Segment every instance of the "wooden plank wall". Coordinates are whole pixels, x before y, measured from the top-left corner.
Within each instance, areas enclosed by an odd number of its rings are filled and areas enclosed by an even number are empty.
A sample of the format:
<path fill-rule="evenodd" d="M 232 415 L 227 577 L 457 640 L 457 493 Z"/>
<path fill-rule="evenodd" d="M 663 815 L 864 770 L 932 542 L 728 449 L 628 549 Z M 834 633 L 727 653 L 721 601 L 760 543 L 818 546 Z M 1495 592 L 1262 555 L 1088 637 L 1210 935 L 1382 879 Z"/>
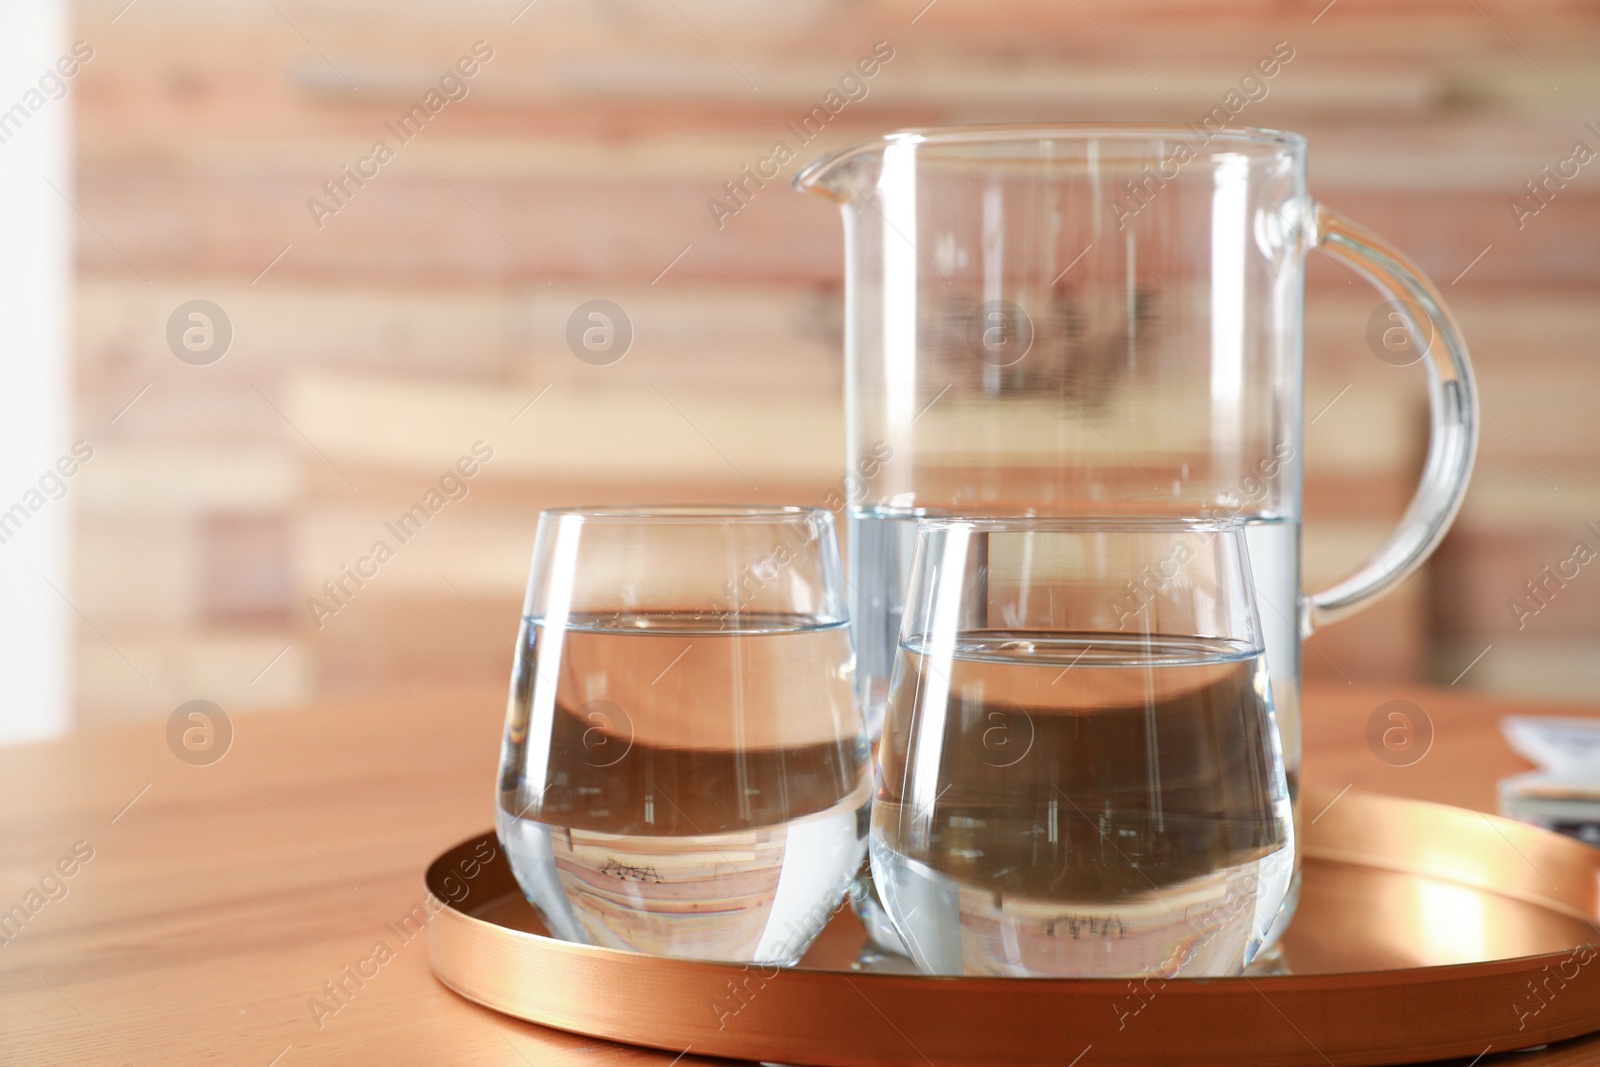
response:
<path fill-rule="evenodd" d="M 1544 695 L 1589 695 L 1600 681 L 1600 564 L 1585 566 L 1521 618 L 1507 604 L 1583 540 L 1600 551 L 1599 477 L 1600 163 L 1589 164 L 1520 221 L 1509 205 L 1582 142 L 1600 151 L 1599 9 L 1590 2 L 1267 0 L 1033 2 L 818 0 L 755 6 L 722 0 L 278 1 L 82 0 L 74 33 L 95 51 L 68 85 L 76 111 L 77 173 L 62 184 L 78 210 L 76 328 L 78 431 L 96 450 L 74 485 L 79 712 L 85 722 L 161 714 L 196 696 L 230 707 L 506 676 L 536 511 L 555 502 L 741 498 L 821 502 L 840 467 L 840 233 L 833 209 L 771 181 L 719 227 L 706 201 L 783 139 L 804 159 L 894 126 L 982 121 L 1190 120 L 1205 113 L 1282 40 L 1295 55 L 1238 121 L 1308 134 L 1316 194 L 1404 247 L 1447 291 L 1473 344 L 1486 419 L 1476 489 L 1438 561 L 1381 607 L 1319 635 L 1306 671 L 1331 678 L 1451 681 L 1487 647 L 1458 684 Z M 1383 365 L 1365 346 L 1366 320 L 1379 301 L 1313 259 L 1308 339 L 1308 492 L 1307 572 L 1317 586 L 1358 562 L 1400 513 L 1418 471 L 1426 417 L 1420 372 Z M 307 604 L 479 440 L 495 450 L 468 487 L 336 611 L 314 622 Z M 637 329 L 634 349 L 613 367 L 580 363 L 562 341 L 567 314 L 594 297 L 624 306 Z M 173 309 L 197 297 L 223 307 L 235 335 L 224 359 L 202 367 L 175 359 L 165 335 Z M 894 51 L 868 88 L 803 147 L 787 129 L 881 41 Z M 467 90 L 405 142 L 387 129 L 481 41 Z M 395 154 L 329 213 L 307 205 L 382 138 Z"/>

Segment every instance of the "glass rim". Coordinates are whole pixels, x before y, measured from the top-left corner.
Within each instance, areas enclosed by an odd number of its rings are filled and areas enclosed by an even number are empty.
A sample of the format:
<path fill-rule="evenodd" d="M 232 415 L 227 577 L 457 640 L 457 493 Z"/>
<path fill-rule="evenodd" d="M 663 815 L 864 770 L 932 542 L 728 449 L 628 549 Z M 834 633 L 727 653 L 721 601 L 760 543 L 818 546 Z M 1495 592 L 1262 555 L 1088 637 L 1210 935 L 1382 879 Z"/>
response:
<path fill-rule="evenodd" d="M 1248 523 L 1237 517 L 1212 518 L 1173 516 L 933 516 L 917 519 L 917 531 L 962 529 L 980 532 L 1018 533 L 1079 533 L 1122 534 L 1213 532 L 1243 531 Z"/>
<path fill-rule="evenodd" d="M 539 519 L 576 517 L 584 521 L 626 523 L 721 523 L 756 524 L 822 517 L 831 523 L 832 513 L 820 506 L 745 504 L 609 504 L 605 505 L 575 505 L 541 509 Z"/>

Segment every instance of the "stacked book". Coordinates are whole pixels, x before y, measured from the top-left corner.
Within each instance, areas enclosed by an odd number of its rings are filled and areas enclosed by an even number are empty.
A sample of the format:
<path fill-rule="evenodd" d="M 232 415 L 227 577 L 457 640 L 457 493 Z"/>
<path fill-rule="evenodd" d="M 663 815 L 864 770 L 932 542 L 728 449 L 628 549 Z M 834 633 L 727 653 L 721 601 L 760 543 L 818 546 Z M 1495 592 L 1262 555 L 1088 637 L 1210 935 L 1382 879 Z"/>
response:
<path fill-rule="evenodd" d="M 1500 780 L 1499 803 L 1503 815 L 1572 836 L 1600 847 L 1600 718 L 1513 716 L 1505 720 L 1501 727 L 1509 743 L 1519 754 L 1537 765 L 1537 769 Z"/>

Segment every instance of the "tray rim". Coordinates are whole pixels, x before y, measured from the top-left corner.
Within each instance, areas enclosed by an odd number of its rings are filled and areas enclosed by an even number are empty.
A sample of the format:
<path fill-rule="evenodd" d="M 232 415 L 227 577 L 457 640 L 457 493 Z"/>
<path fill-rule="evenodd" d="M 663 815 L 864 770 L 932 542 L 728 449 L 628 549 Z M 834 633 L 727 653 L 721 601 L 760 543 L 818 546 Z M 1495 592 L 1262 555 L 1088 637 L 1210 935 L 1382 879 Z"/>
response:
<path fill-rule="evenodd" d="M 706 1055 L 836 1065 L 894 1062 L 926 1063 L 930 1058 L 900 1033 L 916 1054 L 899 1056 L 840 1041 L 807 1041 L 803 1052 L 776 1040 L 676 1022 L 667 1011 L 646 1011 L 643 1025 L 602 1003 L 581 1004 L 583 995 L 536 997 L 510 980 L 541 976 L 607 990 L 643 984 L 647 990 L 694 986 L 702 997 L 743 976 L 748 987 L 750 965 L 652 957 L 617 949 L 575 944 L 493 923 L 452 906 L 441 894 L 441 908 L 430 920 L 429 957 L 434 976 L 458 995 L 508 1015 L 569 1032 L 676 1052 L 691 1048 Z M 1432 1000 L 1458 1008 L 1444 1013 L 1459 1024 L 1460 1010 L 1494 987 L 1501 998 L 1527 978 L 1587 947 L 1582 943 L 1567 950 L 1493 960 L 1382 970 L 1295 975 L 1168 979 L 1153 1003 L 1191 1005 L 1197 1018 L 1264 1002 L 1303 1039 L 1300 1050 L 1265 1045 L 1206 1049 L 1201 1058 L 1174 1060 L 1175 1052 L 1141 1040 L 1084 1061 L 1081 1066 L 1152 1062 L 1304 1064 L 1376 1064 L 1475 1056 L 1485 1051 L 1481 1028 L 1415 1035 L 1410 1044 L 1342 1040 L 1332 1053 L 1307 1039 L 1277 1002 L 1330 995 L 1342 1004 L 1315 1003 L 1315 1015 L 1346 1017 L 1355 1029 L 1396 992 L 1433 989 Z M 1518 837 L 1577 878 L 1587 906 L 1540 891 L 1527 877 L 1492 886 L 1389 857 L 1363 857 L 1363 850 L 1306 843 L 1305 855 L 1326 863 L 1351 864 L 1457 882 L 1590 922 L 1600 943 L 1600 850 L 1538 828 L 1450 805 L 1352 791 L 1338 796 L 1341 823 L 1387 816 L 1410 832 L 1449 822 L 1465 833 L 1482 824 L 1516 850 Z M 957 995 L 1001 1002 L 1052 1000 L 1075 1007 L 1098 1003 L 1101 1012 L 1132 988 L 1128 979 L 967 977 L 761 967 L 761 991 L 779 974 L 797 1002 L 814 1003 L 819 988 L 852 987 L 898 1033 L 900 1029 L 861 988 L 901 1004 L 907 995 L 940 1002 Z M 1600 1031 L 1600 982 L 1585 995 L 1557 996 L 1540 1009 L 1538 1023 L 1504 1044 L 1490 1043 L 1498 1051 L 1535 1046 Z M 938 1048 L 932 1063 L 1060 1063 L 1065 1046 L 1047 1048 L 1037 1041 L 1034 1055 L 996 1055 L 1004 1049 Z M 485 842 L 500 847 L 492 830 L 467 839 L 440 854 L 429 866 L 424 883 L 436 895 L 453 864 Z M 1206 1029 L 1220 1038 L 1246 1025 L 1233 1017 Z M 754 996 L 749 1008 L 780 998 Z M 782 1014 L 792 1032 L 793 1011 Z M 1139 1027 L 1146 1035 L 1162 1026 Z"/>

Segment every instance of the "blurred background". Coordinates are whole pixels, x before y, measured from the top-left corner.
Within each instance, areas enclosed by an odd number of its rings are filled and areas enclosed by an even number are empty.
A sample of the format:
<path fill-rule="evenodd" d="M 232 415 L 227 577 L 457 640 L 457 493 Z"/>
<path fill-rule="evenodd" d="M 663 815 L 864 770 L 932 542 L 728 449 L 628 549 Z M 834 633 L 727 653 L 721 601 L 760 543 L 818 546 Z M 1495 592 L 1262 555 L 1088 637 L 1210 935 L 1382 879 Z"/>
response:
<path fill-rule="evenodd" d="M 1236 121 L 1304 132 L 1315 195 L 1408 251 L 1453 301 L 1478 369 L 1484 424 L 1476 481 L 1455 530 L 1429 567 L 1379 607 L 1317 636 L 1306 676 L 1340 682 L 1422 680 L 1538 697 L 1589 697 L 1600 685 L 1600 565 L 1565 564 L 1581 541 L 1600 552 L 1600 359 L 1600 160 L 1600 103 L 1600 8 L 1593 3 L 1091 0 L 1036 2 L 797 0 L 776 7 L 715 0 L 338 0 L 80 0 L 42 21 L 35 59 L 5 63 L 0 105 L 28 108 L 0 144 L 12 216 L 71 240 L 71 288 L 57 294 L 20 247 L 11 250 L 12 310 L 63 318 L 71 344 L 8 351 L 5 361 L 43 362 L 44 397 L 6 400 L 49 446 L 4 465 L 0 509 L 20 500 L 74 440 L 93 450 L 18 536 L 71 547 L 14 581 L 12 655 L 26 673 L 54 625 L 70 636 L 70 678 L 4 713 L 11 736 L 166 714 L 197 697 L 231 709 L 507 678 L 537 511 L 554 503 L 738 499 L 821 503 L 842 472 L 841 233 L 835 209 L 786 185 L 810 157 L 899 126 L 1000 121 L 1197 121 L 1282 41 L 1294 56 Z M 1427 428 L 1422 373 L 1378 360 L 1365 339 L 1378 296 L 1312 257 L 1307 313 L 1307 588 L 1329 585 L 1380 543 L 1415 486 Z M 566 338 L 573 311 L 595 299 L 621 307 L 634 333 L 625 358 L 603 366 L 577 359 Z M 892 58 L 805 144 L 797 125 L 874 48 Z M 783 141 L 795 152 L 778 177 L 732 201 L 724 188 Z M 26 94 L 69 53 L 78 68 L 34 110 Z M 386 528 L 420 503 L 429 517 L 396 537 Z M 473 477 L 440 483 L 462 456 L 478 459 Z"/>

